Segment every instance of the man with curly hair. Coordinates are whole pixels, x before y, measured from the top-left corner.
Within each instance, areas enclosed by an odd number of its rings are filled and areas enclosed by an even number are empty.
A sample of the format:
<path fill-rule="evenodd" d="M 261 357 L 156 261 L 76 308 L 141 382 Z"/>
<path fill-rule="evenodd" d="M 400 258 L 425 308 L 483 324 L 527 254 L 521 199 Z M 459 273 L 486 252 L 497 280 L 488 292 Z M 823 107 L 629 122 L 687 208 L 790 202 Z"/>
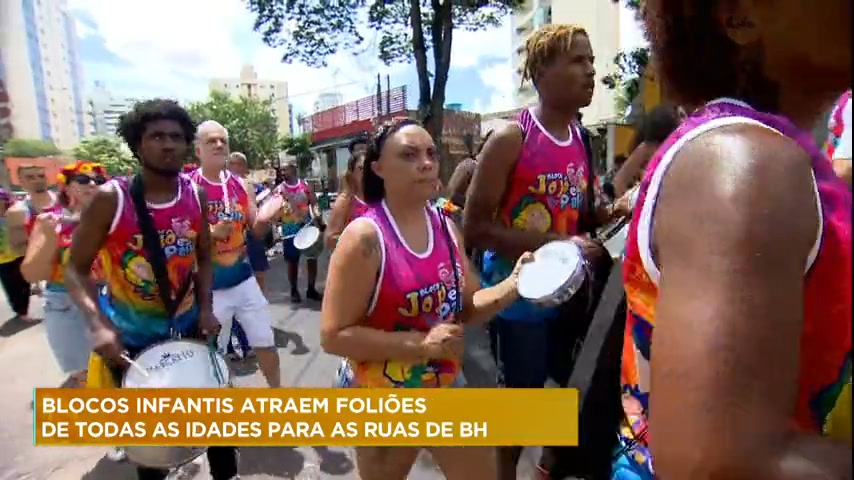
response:
<path fill-rule="evenodd" d="M 213 314 L 212 293 L 211 235 L 203 206 L 207 204 L 205 192 L 197 189 L 188 176 L 182 174 L 183 164 L 195 135 L 195 127 L 188 113 L 173 101 L 157 99 L 139 103 L 120 120 L 119 132 L 141 165 L 141 173 L 131 178 L 116 178 L 101 187 L 81 217 L 72 239 L 66 282 L 68 292 L 88 321 L 94 350 L 113 372 L 115 383 L 120 385 L 123 373 L 128 367 L 127 358 L 135 356 L 147 347 L 174 337 L 213 337 L 219 331 L 219 323 Z M 207 454 L 213 480 L 229 480 L 237 476 L 237 450 L 232 447 L 210 447 Z M 91 276 L 92 265 L 99 251 L 106 288 L 99 292 Z M 169 471 L 139 467 L 137 471 L 139 480 L 164 480 Z M 155 266 L 158 262 L 166 271 L 165 279 L 157 276 Z M 174 239 L 161 247 L 160 237 Z M 166 283 L 169 291 L 162 292 L 158 284 Z M 154 255 L 158 247 L 162 248 L 162 254 Z"/>

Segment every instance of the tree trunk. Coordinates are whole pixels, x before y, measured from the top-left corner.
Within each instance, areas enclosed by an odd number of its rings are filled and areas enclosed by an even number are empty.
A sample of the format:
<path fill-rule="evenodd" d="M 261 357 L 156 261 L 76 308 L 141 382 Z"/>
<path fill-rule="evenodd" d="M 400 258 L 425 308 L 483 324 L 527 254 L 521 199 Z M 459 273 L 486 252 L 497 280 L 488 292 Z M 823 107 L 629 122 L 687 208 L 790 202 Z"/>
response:
<path fill-rule="evenodd" d="M 427 127 L 440 150 L 441 156 L 440 175 L 444 183 L 448 181 L 455 167 L 450 158 L 449 150 L 442 140 L 445 96 L 450 65 L 453 33 L 452 2 L 448 1 L 432 0 L 434 14 L 432 28 L 432 44 L 435 68 L 436 72 L 430 104 L 430 121 Z"/>
<path fill-rule="evenodd" d="M 422 21 L 421 8 L 419 0 L 410 0 L 410 21 L 413 35 L 412 40 L 413 51 L 418 79 L 419 100 L 418 101 L 418 119 L 422 122 L 430 110 L 431 89 L 427 61 L 427 52 Z"/>

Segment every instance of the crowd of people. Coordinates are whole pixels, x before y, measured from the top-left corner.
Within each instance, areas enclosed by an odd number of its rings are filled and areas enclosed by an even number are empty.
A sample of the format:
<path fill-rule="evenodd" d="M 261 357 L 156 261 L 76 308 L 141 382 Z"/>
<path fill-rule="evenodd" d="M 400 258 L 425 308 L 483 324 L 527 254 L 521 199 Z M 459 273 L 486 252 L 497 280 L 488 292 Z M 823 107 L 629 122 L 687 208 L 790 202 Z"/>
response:
<path fill-rule="evenodd" d="M 322 349 L 343 359 L 333 383 L 340 388 L 466 388 L 462 367 L 463 331 L 474 324 L 488 327 L 502 388 L 544 388 L 549 382 L 565 388 L 613 262 L 596 235 L 604 226 L 631 218 L 621 259 L 626 311 L 618 390 L 607 449 L 582 461 L 566 449 L 545 448 L 539 465 L 544 478 L 680 479 L 851 478 L 851 96 L 850 3 L 834 0 L 824 14 L 800 0 L 770 2 L 647 0 L 642 13 L 659 73 L 679 105 L 662 105 L 645 115 L 630 153 L 605 186 L 594 173 L 592 147 L 578 112 L 590 103 L 597 83 L 589 34 L 579 25 L 545 25 L 529 36 L 522 75 L 535 86 L 540 99 L 513 122 L 489 134 L 440 191 L 438 150 L 428 131 L 414 120 L 395 120 L 352 142 L 342 190 L 325 225 L 314 193 L 290 163 L 273 189 L 249 184 L 246 156 L 229 151 L 227 130 L 212 120 L 195 125 L 181 105 L 161 98 L 140 102 L 121 121 L 119 132 L 142 167 L 138 175 L 108 179 L 99 164 L 78 161 L 61 169 L 57 193 L 49 192 L 43 169 L 24 167 L 17 173 L 30 196 L 20 203 L 0 191 L 0 276 L 14 312 L 26 322 L 31 283 L 44 281 L 45 326 L 52 352 L 74 385 L 119 386 L 129 360 L 147 347 L 176 337 L 215 338 L 225 354 L 237 332 L 244 355 L 252 351 L 269 386 L 279 387 L 281 375 L 265 288 L 265 239 L 273 227 L 281 233 L 292 303 L 303 301 L 297 285 L 301 257 L 306 256 L 307 300 L 322 301 L 320 331 Z M 518 273 L 540 247 L 556 240 L 578 244 L 588 266 L 588 286 L 558 306 L 542 306 L 519 298 Z M 521 447 L 427 448 L 447 479 L 515 479 Z M 359 475 L 366 480 L 405 479 L 419 453 L 417 448 L 356 448 Z M 330 258 L 324 293 L 316 290 L 317 258 L 295 246 L 294 237 L 309 224 L 321 229 Z M 237 448 L 216 447 L 206 451 L 214 480 L 237 477 Z M 810 132 L 833 103 L 827 145 L 819 149 Z M 169 471 L 139 467 L 139 479 L 163 479 Z M 111 374 L 92 382 L 98 359 Z M 199 166 L 183 164 L 193 147 Z"/>

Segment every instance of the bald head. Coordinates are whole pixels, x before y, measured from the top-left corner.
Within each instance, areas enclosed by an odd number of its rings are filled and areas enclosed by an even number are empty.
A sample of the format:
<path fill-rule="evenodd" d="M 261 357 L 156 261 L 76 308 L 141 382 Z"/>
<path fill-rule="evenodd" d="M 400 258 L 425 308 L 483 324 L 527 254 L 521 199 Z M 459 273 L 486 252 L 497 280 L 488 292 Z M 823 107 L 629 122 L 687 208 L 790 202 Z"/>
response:
<path fill-rule="evenodd" d="M 229 153 L 228 136 L 227 130 L 218 122 L 211 120 L 207 120 L 198 125 L 196 133 L 196 154 L 200 161 L 202 168 L 208 169 L 215 168 L 220 169 L 224 167 Z"/>

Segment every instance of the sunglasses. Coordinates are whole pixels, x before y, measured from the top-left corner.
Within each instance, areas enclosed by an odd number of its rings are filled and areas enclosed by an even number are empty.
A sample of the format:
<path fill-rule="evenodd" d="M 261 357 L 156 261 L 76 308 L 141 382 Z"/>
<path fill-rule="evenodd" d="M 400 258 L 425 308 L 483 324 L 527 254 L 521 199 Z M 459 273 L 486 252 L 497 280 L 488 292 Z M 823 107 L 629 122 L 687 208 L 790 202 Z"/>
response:
<path fill-rule="evenodd" d="M 91 177 L 82 173 L 71 178 L 70 182 L 76 183 L 82 185 L 88 185 L 93 182 L 97 185 L 101 185 L 106 182 L 106 178 L 102 176 Z"/>

